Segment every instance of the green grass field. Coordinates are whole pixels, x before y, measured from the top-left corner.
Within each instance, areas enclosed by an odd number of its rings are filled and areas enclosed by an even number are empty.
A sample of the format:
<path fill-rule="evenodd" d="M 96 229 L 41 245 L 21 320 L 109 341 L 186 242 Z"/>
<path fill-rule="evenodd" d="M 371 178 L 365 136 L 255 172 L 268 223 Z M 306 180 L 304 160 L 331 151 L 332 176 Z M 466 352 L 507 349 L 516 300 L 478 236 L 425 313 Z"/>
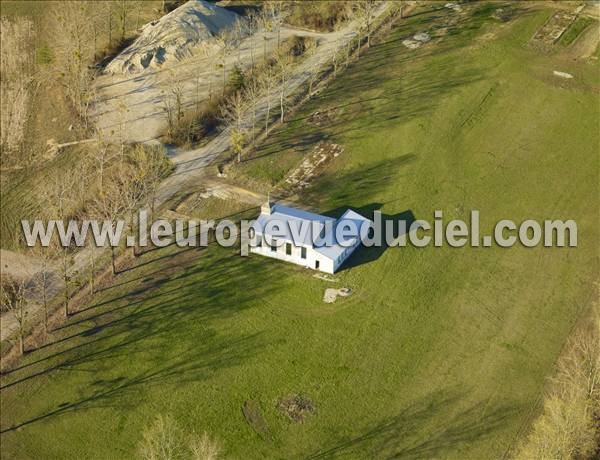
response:
<path fill-rule="evenodd" d="M 583 16 L 576 19 L 576 20 L 563 35 L 560 39 L 560 44 L 564 46 L 568 46 L 572 44 L 594 21 L 588 17 Z"/>
<path fill-rule="evenodd" d="M 335 285 L 314 278 L 311 271 L 258 257 L 239 258 L 234 249 L 160 249 L 148 253 L 53 336 L 53 343 L 27 355 L 16 370 L 2 378 L 2 457 L 10 458 L 130 458 L 136 454 L 144 429 L 160 414 L 171 414 L 188 433 L 206 431 L 219 442 L 226 458 L 501 458 L 524 435 L 537 412 L 546 379 L 573 325 L 597 292 L 593 285 L 598 279 L 598 64 L 539 54 L 525 45 L 550 12 L 527 9 L 506 25 L 489 18 L 494 9 L 481 4 L 442 39 L 410 52 L 400 42 L 413 31 L 434 29 L 448 14 L 446 10 L 420 12 L 403 22 L 266 142 L 265 149 L 237 172 L 258 181 L 276 182 L 282 173 L 265 173 L 268 164 L 293 166 L 320 138 L 341 144 L 345 149 L 304 195 L 307 204 L 333 214 L 348 206 L 364 211 L 378 209 L 388 216 L 412 216 L 433 221 L 433 210 L 444 210 L 444 219 L 467 218 L 471 209 L 481 210 L 482 232 L 489 232 L 498 219 L 575 219 L 578 225 L 578 248 L 390 248 L 384 251 L 362 249 L 337 276 L 340 286 L 352 287 L 353 295 L 328 306 L 321 301 L 324 289 Z M 276 408 L 279 398 L 295 392 L 312 398 L 317 412 L 301 424 L 292 423 Z M 246 423 L 241 409 L 247 399 L 258 402 L 270 433 L 261 437 Z M 336 119 L 320 128 L 305 121 L 316 109 L 336 107 Z M 551 74 L 556 69 L 574 74 L 572 82 L 558 79 Z"/>

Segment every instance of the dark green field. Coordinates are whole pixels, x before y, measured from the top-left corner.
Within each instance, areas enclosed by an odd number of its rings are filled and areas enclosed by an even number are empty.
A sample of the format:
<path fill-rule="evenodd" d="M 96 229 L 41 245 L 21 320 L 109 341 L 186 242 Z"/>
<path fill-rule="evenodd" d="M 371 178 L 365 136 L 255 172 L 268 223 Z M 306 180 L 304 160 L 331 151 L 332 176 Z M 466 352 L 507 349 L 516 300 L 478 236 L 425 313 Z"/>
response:
<path fill-rule="evenodd" d="M 476 5 L 447 35 L 411 52 L 400 43 L 413 32 L 441 27 L 448 10 L 419 11 L 399 25 L 268 139 L 265 146 L 236 172 L 254 183 L 277 183 L 320 139 L 338 143 L 345 149 L 303 195 L 306 204 L 332 214 L 345 207 L 433 221 L 433 210 L 444 210 L 444 220 L 467 219 L 472 208 L 481 211 L 482 231 L 489 233 L 499 219 L 574 219 L 578 226 L 578 248 L 390 248 L 384 251 L 361 249 L 337 275 L 337 285 L 316 279 L 313 272 L 259 257 L 240 258 L 233 249 L 161 249 L 148 253 L 54 335 L 53 343 L 27 355 L 17 370 L 2 378 L 2 458 L 131 458 L 137 451 L 144 429 L 160 414 L 171 414 L 188 433 L 206 431 L 220 443 L 225 458 L 502 458 L 520 440 L 537 412 L 546 379 L 575 322 L 597 294 L 598 269 L 599 65 L 538 52 L 525 45 L 552 12 L 535 9 L 522 10 L 507 24 L 490 17 L 495 7 Z M 276 408 L 280 397 L 299 393 L 313 399 L 317 411 L 302 424 L 293 423 Z M 241 409 L 247 399 L 258 402 L 269 431 L 260 437 L 245 420 Z M 352 287 L 353 295 L 328 306 L 321 301 L 325 287 Z M 321 127 L 306 121 L 314 111 L 335 107 L 335 118 Z M 571 73 L 576 78 L 566 81 L 553 76 L 553 69 Z"/>

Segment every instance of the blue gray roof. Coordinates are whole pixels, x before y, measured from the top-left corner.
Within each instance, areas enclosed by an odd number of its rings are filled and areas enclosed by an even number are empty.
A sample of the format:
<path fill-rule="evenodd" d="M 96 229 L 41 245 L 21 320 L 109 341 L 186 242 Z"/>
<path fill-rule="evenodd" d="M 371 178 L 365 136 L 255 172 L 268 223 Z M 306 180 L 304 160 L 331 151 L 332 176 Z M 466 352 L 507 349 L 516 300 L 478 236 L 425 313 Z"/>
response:
<path fill-rule="evenodd" d="M 360 230 L 362 223 L 372 223 L 369 219 L 349 209 L 337 220 L 333 218 L 290 207 L 280 205 L 276 205 L 271 208 L 271 214 L 261 213 L 252 227 L 257 234 L 265 235 L 297 245 L 313 248 L 320 254 L 329 259 L 336 260 L 349 246 L 353 246 L 360 238 Z M 356 231 L 348 231 L 344 234 L 346 243 L 345 245 L 340 244 L 335 238 L 337 226 L 353 224 Z M 313 235 L 318 236 L 313 240 Z"/>

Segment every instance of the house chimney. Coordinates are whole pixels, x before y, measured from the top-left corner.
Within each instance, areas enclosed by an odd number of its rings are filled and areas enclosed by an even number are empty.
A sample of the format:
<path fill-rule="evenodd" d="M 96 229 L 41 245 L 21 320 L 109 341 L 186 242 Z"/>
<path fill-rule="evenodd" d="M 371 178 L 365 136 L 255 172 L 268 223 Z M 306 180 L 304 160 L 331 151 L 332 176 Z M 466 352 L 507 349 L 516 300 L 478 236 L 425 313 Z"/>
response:
<path fill-rule="evenodd" d="M 273 204 L 270 199 L 270 194 L 268 194 L 267 201 L 261 205 L 261 214 L 270 215 L 271 215 L 273 208 Z"/>

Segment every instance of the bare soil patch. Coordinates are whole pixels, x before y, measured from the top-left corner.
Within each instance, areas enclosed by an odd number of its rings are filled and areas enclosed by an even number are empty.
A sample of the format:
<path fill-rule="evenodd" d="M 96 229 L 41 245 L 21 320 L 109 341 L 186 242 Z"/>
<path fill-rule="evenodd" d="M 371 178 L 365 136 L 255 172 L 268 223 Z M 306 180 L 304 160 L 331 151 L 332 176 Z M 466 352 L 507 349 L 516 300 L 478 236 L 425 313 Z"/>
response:
<path fill-rule="evenodd" d="M 316 407 L 313 401 L 305 395 L 292 394 L 281 398 L 278 403 L 277 408 L 293 422 L 300 423 L 304 422 L 308 417 L 316 412 Z"/>
<path fill-rule="evenodd" d="M 294 189 L 302 189 L 309 185 L 310 181 L 316 177 L 330 161 L 339 156 L 343 153 L 343 147 L 338 144 L 327 142 L 320 142 L 313 150 L 291 174 L 286 178 L 285 182 Z"/>
<path fill-rule="evenodd" d="M 338 111 L 337 107 L 333 107 L 320 111 L 315 111 L 310 117 L 308 121 L 316 126 L 321 127 L 330 124 L 335 118 Z"/>
<path fill-rule="evenodd" d="M 257 401 L 252 400 L 248 400 L 243 403 L 242 411 L 245 418 L 248 423 L 260 437 L 266 440 L 270 439 L 271 437 L 268 426 L 263 416 L 259 405 Z"/>
<path fill-rule="evenodd" d="M 335 302 L 338 296 L 345 297 L 349 296 L 352 292 L 350 288 L 343 288 L 339 289 L 327 288 L 324 293 L 323 302 L 327 303 L 331 303 Z"/>
<path fill-rule="evenodd" d="M 537 31 L 532 40 L 532 43 L 544 46 L 550 46 L 557 42 L 558 40 L 568 28 L 573 23 L 577 17 L 576 12 L 564 11 L 561 10 L 554 13 L 552 17 Z"/>

